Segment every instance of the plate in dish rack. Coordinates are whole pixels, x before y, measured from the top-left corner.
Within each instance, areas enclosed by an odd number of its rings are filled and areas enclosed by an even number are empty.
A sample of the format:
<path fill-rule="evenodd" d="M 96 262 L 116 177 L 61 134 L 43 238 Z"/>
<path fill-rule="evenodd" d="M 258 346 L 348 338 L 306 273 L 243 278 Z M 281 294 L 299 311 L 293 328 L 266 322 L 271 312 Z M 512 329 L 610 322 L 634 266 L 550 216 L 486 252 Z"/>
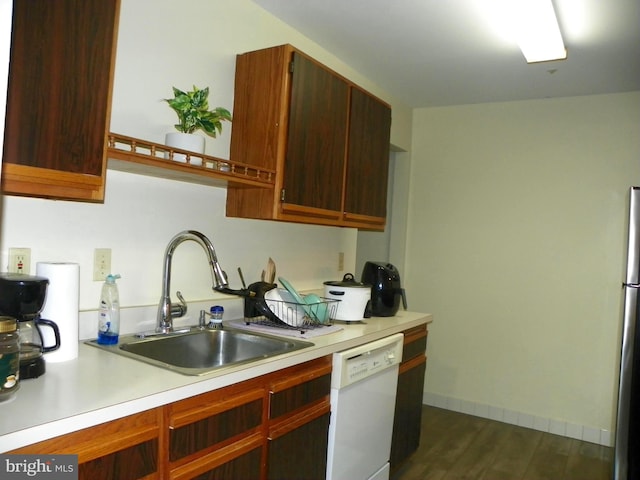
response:
<path fill-rule="evenodd" d="M 264 298 L 268 308 L 273 312 L 278 319 L 291 326 L 298 327 L 303 325 L 305 317 L 305 311 L 302 306 L 296 300 L 286 289 L 276 288 L 265 293 Z"/>
<path fill-rule="evenodd" d="M 307 315 L 311 316 L 310 308 L 307 306 L 307 302 L 305 300 L 302 296 L 286 279 L 282 277 L 278 277 L 279 282 L 283 285 L 287 292 L 293 297 L 294 301 L 301 305 Z"/>

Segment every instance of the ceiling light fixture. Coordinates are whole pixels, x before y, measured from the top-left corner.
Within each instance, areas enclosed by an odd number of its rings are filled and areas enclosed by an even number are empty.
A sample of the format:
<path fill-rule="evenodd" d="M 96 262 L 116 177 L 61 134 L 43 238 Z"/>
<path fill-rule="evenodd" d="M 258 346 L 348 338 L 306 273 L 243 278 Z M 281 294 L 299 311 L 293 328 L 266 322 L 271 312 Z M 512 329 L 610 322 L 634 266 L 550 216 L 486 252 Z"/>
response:
<path fill-rule="evenodd" d="M 519 46 L 527 62 L 532 63 L 566 59 L 567 55 L 553 6 L 552 0 L 517 0 L 509 3 L 512 10 L 514 22 L 513 29 Z"/>

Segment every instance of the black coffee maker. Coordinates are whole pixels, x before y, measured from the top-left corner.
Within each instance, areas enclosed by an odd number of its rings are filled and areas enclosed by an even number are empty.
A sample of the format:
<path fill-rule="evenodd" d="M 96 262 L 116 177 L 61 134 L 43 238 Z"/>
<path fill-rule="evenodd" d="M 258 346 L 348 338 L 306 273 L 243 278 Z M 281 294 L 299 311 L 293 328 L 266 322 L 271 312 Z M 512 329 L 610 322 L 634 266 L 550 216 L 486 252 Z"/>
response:
<path fill-rule="evenodd" d="M 405 290 L 401 287 L 400 275 L 396 267 L 389 263 L 367 261 L 364 266 L 361 279 L 362 283 L 372 285 L 370 306 L 372 316 L 385 317 L 393 316 L 397 313 L 401 299 L 405 311 L 407 308 L 407 303 L 405 294 Z"/>
<path fill-rule="evenodd" d="M 46 297 L 46 292 L 49 280 L 44 277 L 13 273 L 0 273 L 0 314 L 14 317 L 18 322 L 20 341 L 20 379 L 36 378 L 45 373 L 45 364 L 43 353 L 54 351 L 60 347 L 60 334 L 57 324 L 50 320 L 40 318 L 40 313 L 44 305 Z M 55 340 L 55 345 L 44 346 L 41 328 L 52 328 Z"/>

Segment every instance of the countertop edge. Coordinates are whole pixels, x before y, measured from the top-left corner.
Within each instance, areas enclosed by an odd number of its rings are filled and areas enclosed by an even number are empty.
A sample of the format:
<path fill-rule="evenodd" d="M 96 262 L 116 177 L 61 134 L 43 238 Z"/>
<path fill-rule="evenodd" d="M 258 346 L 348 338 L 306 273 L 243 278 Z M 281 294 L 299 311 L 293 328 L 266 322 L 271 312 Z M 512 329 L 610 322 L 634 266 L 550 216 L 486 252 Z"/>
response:
<path fill-rule="evenodd" d="M 230 369 L 226 369 L 222 373 L 196 377 L 185 376 L 106 352 L 96 348 L 84 345 L 84 351 L 100 360 L 118 362 L 118 365 L 130 365 L 146 374 L 169 380 L 165 387 L 161 382 L 156 380 L 161 386 L 148 388 L 144 394 L 123 400 L 118 398 L 111 403 L 107 398 L 99 408 L 91 408 L 50 421 L 38 423 L 0 435 L 0 452 L 5 452 L 120 418 L 154 408 L 243 381 L 376 340 L 414 327 L 432 322 L 432 315 L 413 312 L 402 312 L 395 317 L 368 319 L 368 325 L 362 326 L 360 335 L 350 335 L 345 332 L 339 332 L 322 337 L 317 337 L 310 340 L 315 346 L 298 351 Z M 27 411 L 20 408 L 20 393 L 29 394 L 38 389 L 30 385 L 31 392 L 17 391 L 17 397 L 9 402 L 15 406 L 16 410 Z M 58 365 L 52 365 L 51 370 L 62 370 Z M 44 399 L 42 408 L 48 408 L 46 399 Z M 83 378 L 78 378 L 77 383 L 82 384 Z M 40 398 L 47 398 L 42 390 Z M 0 423 L 0 432 L 5 429 Z M 81 363 L 81 359 L 73 362 Z M 130 364 L 121 362 L 136 362 Z M 392 318 L 396 321 L 388 321 Z M 21 390 L 27 390 L 21 386 Z"/>

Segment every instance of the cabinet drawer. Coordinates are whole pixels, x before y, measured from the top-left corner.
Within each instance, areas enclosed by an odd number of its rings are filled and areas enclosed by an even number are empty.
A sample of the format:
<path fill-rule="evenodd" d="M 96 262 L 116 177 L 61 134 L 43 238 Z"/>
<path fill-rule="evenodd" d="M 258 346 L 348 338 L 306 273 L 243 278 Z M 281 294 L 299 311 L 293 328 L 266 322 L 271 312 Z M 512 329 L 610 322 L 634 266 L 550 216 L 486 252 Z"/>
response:
<path fill-rule="evenodd" d="M 169 460 L 173 462 L 206 450 L 212 450 L 228 444 L 240 438 L 246 437 L 260 430 L 262 422 L 264 390 L 258 388 L 230 395 L 225 395 L 225 390 L 202 395 L 184 402 L 179 402 L 176 407 L 172 406 L 169 419 Z"/>
<path fill-rule="evenodd" d="M 292 372 L 292 374 L 271 383 L 269 391 L 269 418 L 274 419 L 286 414 L 292 413 L 304 407 L 328 397 L 330 393 L 331 381 L 331 357 L 327 356 L 319 360 L 303 364 L 301 369 Z"/>
<path fill-rule="evenodd" d="M 405 337 L 404 340 L 402 362 L 406 362 L 411 359 L 424 354 L 426 350 L 428 333 L 426 325 L 422 325 L 403 332 Z"/>

